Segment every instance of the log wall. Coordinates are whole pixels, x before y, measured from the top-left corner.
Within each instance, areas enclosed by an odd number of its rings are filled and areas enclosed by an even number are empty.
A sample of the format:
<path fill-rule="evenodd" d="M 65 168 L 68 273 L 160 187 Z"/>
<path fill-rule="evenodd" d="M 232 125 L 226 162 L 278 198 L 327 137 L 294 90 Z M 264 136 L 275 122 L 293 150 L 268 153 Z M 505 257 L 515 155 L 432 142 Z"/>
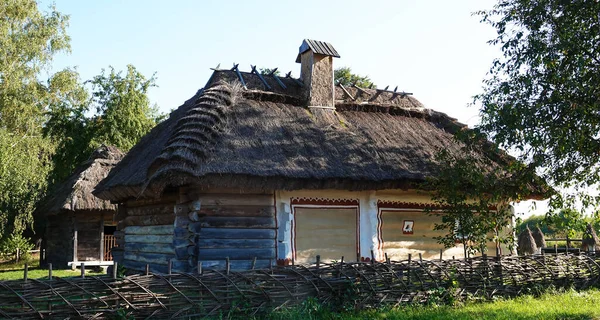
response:
<path fill-rule="evenodd" d="M 46 249 L 46 263 L 52 263 L 55 268 L 66 268 L 69 261 L 72 261 L 73 257 L 73 222 L 74 218 L 72 213 L 66 212 L 61 214 L 48 216 L 45 235 Z"/>
<path fill-rule="evenodd" d="M 100 244 L 102 239 L 101 237 L 103 226 L 103 216 L 101 212 L 76 212 L 74 215 L 74 223 L 76 224 L 77 232 L 77 261 L 99 261 L 101 256 Z"/>
<path fill-rule="evenodd" d="M 144 271 L 147 264 L 151 272 L 167 273 L 169 261 L 175 259 L 174 238 L 174 223 L 175 219 L 174 208 L 177 200 L 171 195 L 167 195 L 157 200 L 147 200 L 131 201 L 120 205 L 117 227 L 115 234 L 117 244 L 120 249 L 112 252 L 115 260 L 130 270 Z"/>
<path fill-rule="evenodd" d="M 257 268 L 265 268 L 275 263 L 276 255 L 276 223 L 274 202 L 272 194 L 231 194 L 220 193 L 216 194 L 203 194 L 195 196 L 193 200 L 178 206 L 174 233 L 174 243 L 177 259 L 173 266 L 174 270 L 187 272 L 197 270 L 198 262 L 202 262 L 203 268 L 225 268 L 227 257 L 230 262 L 230 269 L 235 270 L 250 269 L 253 265 Z"/>

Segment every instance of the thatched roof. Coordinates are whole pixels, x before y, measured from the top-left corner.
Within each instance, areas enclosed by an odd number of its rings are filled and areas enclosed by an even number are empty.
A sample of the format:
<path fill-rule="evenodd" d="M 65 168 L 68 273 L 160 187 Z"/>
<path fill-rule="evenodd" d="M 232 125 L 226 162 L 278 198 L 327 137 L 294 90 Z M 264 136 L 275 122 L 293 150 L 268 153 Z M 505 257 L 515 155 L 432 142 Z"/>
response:
<path fill-rule="evenodd" d="M 122 159 L 124 155 L 120 150 L 115 147 L 102 145 L 92 153 L 89 159 L 76 168 L 74 172 L 62 183 L 56 186 L 46 198 L 44 202 L 36 209 L 37 214 L 50 215 L 56 214 L 64 210 L 74 211 L 87 210 L 108 210 L 113 211 L 117 209 L 116 205 L 110 203 L 109 201 L 100 199 L 93 195 L 92 192 L 98 183 L 105 178 L 114 166 Z"/>
<path fill-rule="evenodd" d="M 248 188 L 266 190 L 320 189 L 375 190 L 412 187 L 436 173 L 435 154 L 442 148 L 459 153 L 461 146 L 454 139 L 454 133 L 467 127 L 445 114 L 426 109 L 415 97 L 377 90 L 349 87 L 344 89 L 336 87 L 336 111 L 306 107 L 302 97 L 302 87 L 295 79 L 281 78 L 286 88 L 279 85 L 273 77 L 267 77 L 269 91 L 256 74 L 242 73 L 247 89 L 241 89 L 236 72 L 220 70 L 214 72 L 207 85 L 143 138 L 97 188 L 96 193 L 100 198 L 118 201 L 134 197 L 158 196 L 164 188 L 192 184 L 205 188 Z M 509 159 L 502 152 L 488 153 L 502 166 Z"/>

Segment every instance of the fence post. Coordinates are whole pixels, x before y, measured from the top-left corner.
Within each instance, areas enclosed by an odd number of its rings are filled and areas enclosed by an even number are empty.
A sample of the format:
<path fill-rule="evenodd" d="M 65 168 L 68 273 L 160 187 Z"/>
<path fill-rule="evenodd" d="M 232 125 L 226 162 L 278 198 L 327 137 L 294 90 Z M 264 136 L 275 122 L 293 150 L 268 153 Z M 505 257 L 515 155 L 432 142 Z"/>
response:
<path fill-rule="evenodd" d="M 116 280 L 117 278 L 117 272 L 118 266 L 118 262 L 114 261 L 113 264 L 112 276 L 113 280 Z"/>
<path fill-rule="evenodd" d="M 149 266 L 149 264 L 146 264 L 145 268 L 145 272 L 146 276 L 149 275 L 150 271 Z"/>
<path fill-rule="evenodd" d="M 230 273 L 230 261 L 229 257 L 226 257 L 226 274 L 229 275 Z"/>
<path fill-rule="evenodd" d="M 24 281 L 27 282 L 28 280 L 28 265 L 26 262 L 24 265 Z"/>
<path fill-rule="evenodd" d="M 203 272 L 202 267 L 202 261 L 199 261 L 198 264 L 198 275 L 202 275 Z"/>
<path fill-rule="evenodd" d="M 83 261 L 80 266 L 81 270 L 81 278 L 85 278 L 85 264 Z"/>
<path fill-rule="evenodd" d="M 16 260 L 17 264 L 19 262 L 20 254 L 20 250 L 17 246 L 16 251 Z"/>
<path fill-rule="evenodd" d="M 411 280 L 411 265 L 412 255 L 410 252 L 408 255 L 408 261 L 407 278 L 407 282 L 410 286 Z"/>
<path fill-rule="evenodd" d="M 316 268 L 319 269 L 320 265 L 320 255 L 317 255 L 316 258 Z"/>
<path fill-rule="evenodd" d="M 52 280 L 52 263 L 48 263 L 48 276 L 49 280 Z"/>
<path fill-rule="evenodd" d="M 554 244 L 554 247 L 555 255 L 558 255 L 558 249 L 557 244 Z"/>
<path fill-rule="evenodd" d="M 390 261 L 389 260 L 387 252 L 385 254 L 384 252 L 386 264 L 387 262 L 389 264 Z"/>
<path fill-rule="evenodd" d="M 443 249 L 440 249 L 440 263 L 443 259 Z"/>
<path fill-rule="evenodd" d="M 374 264 L 375 262 L 375 255 L 373 250 L 371 250 L 371 264 Z"/>

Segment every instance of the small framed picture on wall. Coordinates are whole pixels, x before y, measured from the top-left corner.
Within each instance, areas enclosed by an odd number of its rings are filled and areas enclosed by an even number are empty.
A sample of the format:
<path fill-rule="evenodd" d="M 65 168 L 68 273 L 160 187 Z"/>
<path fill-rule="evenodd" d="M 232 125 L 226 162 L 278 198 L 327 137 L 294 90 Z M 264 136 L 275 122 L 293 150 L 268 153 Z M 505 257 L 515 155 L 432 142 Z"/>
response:
<path fill-rule="evenodd" d="M 404 220 L 403 223 L 403 228 L 402 230 L 403 234 L 413 234 L 414 222 L 414 220 Z"/>

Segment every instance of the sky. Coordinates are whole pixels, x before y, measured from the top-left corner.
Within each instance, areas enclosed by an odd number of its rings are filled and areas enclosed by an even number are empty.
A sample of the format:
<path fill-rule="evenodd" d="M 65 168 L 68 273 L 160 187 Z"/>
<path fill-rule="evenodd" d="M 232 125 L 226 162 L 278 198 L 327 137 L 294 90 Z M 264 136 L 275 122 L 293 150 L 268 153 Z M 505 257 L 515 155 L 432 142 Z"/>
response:
<path fill-rule="evenodd" d="M 482 23 L 472 12 L 492 8 L 496 1 L 490 0 L 430 1 L 380 0 L 362 1 L 198 1 L 106 0 L 100 1 L 56 0 L 41 2 L 42 9 L 53 3 L 58 11 L 70 15 L 71 53 L 56 56 L 51 73 L 66 67 L 76 67 L 83 80 L 88 80 L 110 66 L 122 71 L 131 63 L 147 77 L 155 74 L 158 86 L 150 91 L 149 97 L 164 113 L 175 109 L 206 84 L 213 67 L 229 68 L 236 62 L 242 71 L 250 71 L 251 66 L 274 68 L 299 76 L 300 65 L 295 62 L 299 46 L 305 38 L 330 42 L 342 57 L 334 61 L 334 67 L 348 66 L 355 73 L 368 76 L 381 88 L 388 86 L 411 93 L 428 108 L 443 112 L 472 127 L 478 123 L 478 108 L 469 105 L 473 96 L 481 91 L 483 80 L 494 58 L 500 57 L 500 50 L 486 43 L 495 36 L 495 29 Z M 517 211 L 525 212 L 528 205 L 521 205 Z"/>

